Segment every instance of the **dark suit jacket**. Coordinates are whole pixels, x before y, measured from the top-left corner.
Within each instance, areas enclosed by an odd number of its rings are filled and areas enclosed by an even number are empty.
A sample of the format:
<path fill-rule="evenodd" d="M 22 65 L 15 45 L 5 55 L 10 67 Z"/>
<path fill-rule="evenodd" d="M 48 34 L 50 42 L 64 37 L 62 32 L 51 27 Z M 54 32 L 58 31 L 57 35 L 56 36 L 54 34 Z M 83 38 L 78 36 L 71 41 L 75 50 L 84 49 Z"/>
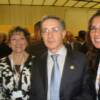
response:
<path fill-rule="evenodd" d="M 70 51 L 68 50 L 66 57 L 66 58 L 63 71 L 61 82 L 60 91 L 60 100 L 92 100 L 92 97 L 91 99 L 89 88 L 87 84 L 88 79 L 89 75 L 87 69 L 88 69 L 86 59 L 84 55 L 78 52 L 74 51 Z M 44 54 L 36 61 L 35 66 L 33 70 L 32 82 L 31 99 L 29 100 L 47 100 L 48 79 L 47 78 L 47 53 Z"/>
<path fill-rule="evenodd" d="M 88 83 L 89 87 L 90 87 L 91 95 L 93 96 L 93 100 L 96 100 L 97 94 L 96 93 L 95 84 L 97 75 L 98 67 L 100 59 L 100 54 L 97 54 L 97 57 L 93 59 L 96 61 L 95 66 L 95 68 L 91 68 L 91 65 L 89 70 L 90 76 Z M 100 91 L 99 90 L 99 92 L 100 92 Z"/>
<path fill-rule="evenodd" d="M 95 84 L 97 73 L 97 69 L 94 70 L 90 69 L 89 74 L 90 72 L 90 77 L 88 83 L 88 85 L 90 89 L 91 94 L 93 98 L 93 100 L 96 100 L 96 95 L 97 97 L 96 93 Z"/>

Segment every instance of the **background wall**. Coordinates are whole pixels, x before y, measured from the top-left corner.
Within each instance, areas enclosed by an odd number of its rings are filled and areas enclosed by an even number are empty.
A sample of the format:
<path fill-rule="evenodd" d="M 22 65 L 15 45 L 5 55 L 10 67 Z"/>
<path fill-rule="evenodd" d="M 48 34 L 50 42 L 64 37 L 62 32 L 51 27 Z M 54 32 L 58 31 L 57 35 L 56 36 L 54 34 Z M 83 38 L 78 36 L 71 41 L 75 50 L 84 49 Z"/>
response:
<path fill-rule="evenodd" d="M 77 35 L 78 31 L 81 30 L 86 30 L 87 32 L 87 27 L 89 19 L 96 11 L 97 10 L 82 8 L 67 8 L 67 10 L 65 12 L 65 21 L 67 25 L 67 29 L 73 33 L 75 35 Z"/>
<path fill-rule="evenodd" d="M 0 5 L 0 13 L 1 11 L 0 18 L 0 32 L 6 32 L 6 33 L 13 27 L 11 26 L 21 25 L 19 26 L 27 27 L 32 34 L 33 32 L 33 27 L 34 23 L 36 23 L 39 19 L 40 21 L 41 17 L 48 15 L 55 15 L 60 17 L 64 19 L 66 23 L 67 29 L 73 33 L 75 35 L 77 35 L 77 32 L 81 29 L 87 30 L 87 24 L 89 17 L 97 10 L 82 8 L 75 8 L 61 7 L 45 6 L 46 7 L 42 6 L 25 6 L 9 5 Z"/>

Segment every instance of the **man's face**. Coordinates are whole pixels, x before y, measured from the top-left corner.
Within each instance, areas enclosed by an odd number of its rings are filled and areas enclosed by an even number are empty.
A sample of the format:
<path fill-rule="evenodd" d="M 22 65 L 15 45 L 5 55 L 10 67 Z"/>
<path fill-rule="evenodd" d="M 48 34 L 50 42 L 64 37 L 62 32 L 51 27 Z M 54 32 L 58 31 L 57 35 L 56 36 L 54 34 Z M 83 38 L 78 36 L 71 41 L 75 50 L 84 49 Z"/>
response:
<path fill-rule="evenodd" d="M 66 31 L 62 29 L 61 25 L 60 25 L 59 21 L 58 21 L 55 19 L 49 19 L 45 20 L 42 24 L 42 34 L 41 32 L 43 39 L 43 40 L 46 46 L 51 52 L 56 52 L 60 47 L 61 49 L 61 47 L 63 44 L 63 38 L 65 37 L 66 33 Z"/>

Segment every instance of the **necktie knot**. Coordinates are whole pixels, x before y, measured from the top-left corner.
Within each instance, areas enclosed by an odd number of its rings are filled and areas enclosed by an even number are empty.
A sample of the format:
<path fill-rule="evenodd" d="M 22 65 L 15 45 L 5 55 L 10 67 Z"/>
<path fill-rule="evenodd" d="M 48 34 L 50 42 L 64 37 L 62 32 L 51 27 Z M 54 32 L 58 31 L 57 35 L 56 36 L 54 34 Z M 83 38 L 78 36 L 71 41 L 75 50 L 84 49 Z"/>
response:
<path fill-rule="evenodd" d="M 55 62 L 57 62 L 58 54 L 54 54 L 56 55 L 51 55 L 52 60 Z"/>

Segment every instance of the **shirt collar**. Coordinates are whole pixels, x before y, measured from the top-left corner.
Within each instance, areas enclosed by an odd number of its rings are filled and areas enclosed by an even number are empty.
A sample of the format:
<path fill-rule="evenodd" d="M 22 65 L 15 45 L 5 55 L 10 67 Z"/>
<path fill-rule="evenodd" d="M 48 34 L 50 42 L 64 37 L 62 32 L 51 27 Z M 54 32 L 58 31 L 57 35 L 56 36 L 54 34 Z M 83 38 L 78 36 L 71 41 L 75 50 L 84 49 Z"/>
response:
<path fill-rule="evenodd" d="M 67 50 L 65 46 L 63 46 L 54 54 L 56 54 L 60 55 L 65 56 L 67 52 Z M 53 53 L 48 50 L 48 55 L 51 55 L 49 56 L 54 55 Z"/>

